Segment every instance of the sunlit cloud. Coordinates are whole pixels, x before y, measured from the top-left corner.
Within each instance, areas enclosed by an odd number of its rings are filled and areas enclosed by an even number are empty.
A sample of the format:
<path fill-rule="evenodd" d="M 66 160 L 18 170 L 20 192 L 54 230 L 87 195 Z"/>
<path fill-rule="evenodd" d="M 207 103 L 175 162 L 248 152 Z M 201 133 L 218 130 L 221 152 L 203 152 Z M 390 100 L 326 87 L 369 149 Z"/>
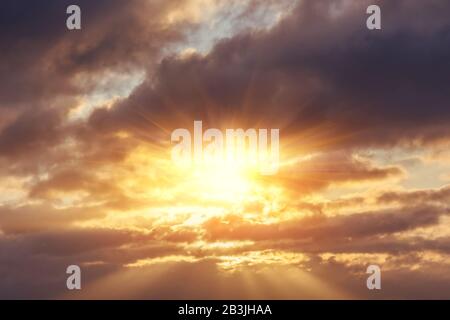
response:
<path fill-rule="evenodd" d="M 88 21 L 82 32 L 66 34 L 54 16 L 66 3 L 42 4 L 41 16 L 18 15 L 14 23 L 4 15 L 15 6 L 10 0 L 0 4 L 0 20 L 12 25 L 0 29 L 0 54 L 4 67 L 0 68 L 0 133 L 0 278 L 10 279 L 0 285 L 0 297 L 12 298 L 289 299 L 354 299 L 372 298 L 364 286 L 367 264 L 379 264 L 384 272 L 382 298 L 449 298 L 450 211 L 449 96 L 442 86 L 450 81 L 448 35 L 450 5 L 438 0 L 435 7 L 418 0 L 382 2 L 388 27 L 378 34 L 371 34 L 360 25 L 367 1 L 228 1 L 220 0 L 126 1 L 113 0 L 104 2 L 80 1 Z M 204 129 L 279 129 L 279 166 L 276 174 L 263 175 L 255 164 L 260 160 L 246 148 L 233 159 L 223 155 L 186 163 L 173 160 L 171 134 L 177 128 L 192 128 L 193 121 L 203 121 Z M 65 267 L 74 263 L 83 268 L 83 291 L 74 293 L 63 290 Z M 33 1 L 21 0 L 16 6 L 26 8 Z M 33 30 L 32 38 L 22 30 Z"/>

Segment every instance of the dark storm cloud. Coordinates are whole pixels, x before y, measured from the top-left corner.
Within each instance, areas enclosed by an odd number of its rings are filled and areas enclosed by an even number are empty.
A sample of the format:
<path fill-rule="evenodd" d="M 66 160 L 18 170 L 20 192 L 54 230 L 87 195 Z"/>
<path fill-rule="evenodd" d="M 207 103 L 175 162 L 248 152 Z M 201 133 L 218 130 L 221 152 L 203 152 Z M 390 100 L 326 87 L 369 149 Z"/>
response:
<path fill-rule="evenodd" d="M 138 70 L 145 71 L 158 61 L 161 52 L 167 45 L 183 38 L 183 24 L 167 26 L 164 20 L 168 11 L 184 3 L 184 0 L 164 1 L 132 1 L 110 0 L 90 1 L 84 0 L 76 1 L 56 0 L 42 1 L 18 0 L 5 0 L 0 3 L 0 108 L 1 112 L 0 129 L 0 160 L 3 168 L 7 168 L 15 174 L 36 173 L 38 165 L 43 170 L 63 161 L 67 154 L 58 153 L 55 147 L 73 138 L 75 127 L 66 123 L 68 110 L 78 105 L 81 99 L 93 91 L 101 77 L 110 72 L 125 74 Z M 69 31 L 66 27 L 66 8 L 72 4 L 80 5 L 82 12 L 82 31 Z M 88 142 L 91 147 L 96 143 L 104 144 L 106 139 L 102 135 L 86 138 L 86 133 L 81 134 L 74 139 Z M 117 151 L 104 148 L 103 154 L 117 158 Z"/>
<path fill-rule="evenodd" d="M 0 5 L 0 57 L 2 61 L 0 72 L 0 80 L 2 84 L 0 88 L 0 107 L 30 107 L 38 101 L 44 101 L 60 96 L 82 93 L 95 83 L 95 79 L 89 78 L 106 70 L 115 70 L 127 72 L 127 68 L 139 63 L 148 65 L 154 60 L 162 45 L 181 37 L 176 31 L 162 26 L 159 22 L 159 15 L 164 13 L 168 7 L 175 5 L 182 1 L 159 1 L 153 2 L 109 0 L 90 1 L 84 0 L 75 1 L 57 0 L 42 1 L 16 0 L 4 0 Z M 82 10 L 82 31 L 69 31 L 66 27 L 66 8 L 73 3 L 79 5 Z M 83 74 L 86 75 L 84 83 L 77 83 L 76 78 Z"/>
<path fill-rule="evenodd" d="M 293 13 L 268 32 L 262 31 L 238 35 L 220 42 L 206 56 L 194 55 L 186 58 L 168 57 L 160 64 L 156 77 L 142 85 L 129 99 L 120 103 L 110 111 L 98 111 L 90 118 L 93 125 L 108 124 L 113 128 L 125 122 L 132 127 L 139 115 L 131 111 L 136 109 L 156 122 L 166 124 L 172 122 L 188 124 L 193 119 L 200 119 L 211 124 L 219 124 L 227 120 L 238 119 L 246 125 L 267 125 L 284 128 L 285 134 L 303 132 L 320 127 L 320 132 L 307 137 L 303 143 L 319 147 L 326 145 L 334 147 L 345 144 L 362 146 L 408 144 L 448 139 L 449 106 L 450 98 L 446 85 L 450 80 L 450 24 L 449 19 L 450 5 L 445 1 L 376 1 L 383 9 L 383 31 L 368 31 L 365 24 L 367 1 L 360 1 L 345 5 L 343 1 L 315 1 L 302 1 Z"/>
<path fill-rule="evenodd" d="M 99 230 L 66 230 L 67 234 L 54 232 L 45 234 L 36 234 L 23 237 L 0 237 L 0 276 L 8 281 L 2 281 L 0 285 L 0 298 L 54 298 L 63 295 L 67 298 L 134 298 L 138 299 L 211 298 L 267 298 L 272 297 L 301 298 L 348 297 L 344 292 L 355 298 L 369 297 L 365 285 L 365 269 L 371 261 L 370 256 L 357 263 L 337 262 L 333 256 L 327 259 L 323 259 L 315 255 L 316 251 L 307 247 L 271 246 L 272 250 L 280 249 L 292 252 L 299 250 L 308 255 L 309 261 L 287 265 L 247 265 L 243 264 L 240 268 L 240 272 L 226 273 L 218 269 L 217 263 L 221 259 L 202 259 L 198 262 L 162 262 L 142 267 L 124 268 L 122 264 L 134 262 L 138 259 L 162 257 L 173 254 L 183 254 L 190 253 L 173 246 L 156 243 L 148 237 L 146 243 L 140 243 L 142 235 L 127 231 Z M 383 285 L 382 296 L 387 298 L 448 297 L 448 274 L 443 266 L 416 255 L 413 250 L 404 250 L 407 244 L 403 243 L 395 256 L 390 257 L 382 264 L 383 274 Z M 70 293 L 65 289 L 66 270 L 67 266 L 76 263 L 83 267 L 83 291 L 76 293 Z M 294 284 L 291 276 L 285 284 L 286 291 L 273 293 L 269 280 L 268 270 L 284 273 L 299 272 Z M 358 244 L 351 250 L 342 250 L 345 246 L 329 243 L 327 252 L 357 252 Z M 329 288 L 323 292 L 307 285 L 312 277 L 318 279 Z M 254 292 L 244 285 L 243 277 L 252 277 L 261 287 Z M 365 243 L 369 250 L 363 253 L 381 252 L 379 250 L 370 250 L 369 244 Z M 448 248 L 448 239 L 443 239 L 440 243 Z M 418 269 L 410 269 L 407 265 L 421 265 Z M 307 277 L 303 279 L 305 270 L 310 270 Z M 181 291 L 179 286 L 181 280 L 184 284 Z M 336 287 L 341 289 L 336 291 L 330 288 Z M 192 278 L 192 274 L 200 275 Z"/>
<path fill-rule="evenodd" d="M 302 1 L 293 13 L 271 30 L 245 33 L 220 41 L 207 56 L 193 55 L 184 58 L 166 57 L 156 70 L 130 98 L 120 102 L 110 110 L 99 110 L 89 119 L 94 131 L 134 130 L 136 134 L 147 132 L 142 138 L 153 136 L 155 140 L 164 133 L 151 124 L 156 122 L 168 129 L 176 123 L 189 123 L 193 119 L 201 119 L 212 124 L 234 119 L 242 119 L 243 125 L 281 127 L 284 134 L 308 132 L 306 136 L 299 135 L 302 145 L 320 149 L 324 145 L 338 147 L 342 143 L 367 147 L 376 144 L 412 143 L 414 139 L 424 141 L 448 138 L 449 98 L 445 85 L 449 80 L 450 26 L 446 14 L 450 11 L 445 1 L 379 1 L 383 11 L 383 30 L 375 32 L 365 29 L 365 1 L 346 5 L 343 1 Z M 23 126 L 25 117 L 53 131 L 57 123 L 43 124 L 55 118 L 41 119 L 39 110 L 54 104 L 57 96 L 73 96 L 88 92 L 90 84 L 105 70 L 127 71 L 133 66 L 154 64 L 162 46 L 180 37 L 180 30 L 165 29 L 156 22 L 161 14 L 179 2 L 148 3 L 148 12 L 155 12 L 152 20 L 140 8 L 141 2 L 105 1 L 82 1 L 84 28 L 82 32 L 68 32 L 65 27 L 67 1 L 48 1 L 41 3 L 26 1 L 3 1 L 2 5 L 1 52 L 2 66 L 0 70 L 2 106 L 26 106 L 34 109 L 31 114 L 19 116 L 17 122 L 5 126 L 0 134 L 0 152 L 9 157 L 31 145 L 51 145 L 69 133 L 63 130 L 42 136 Z M 84 83 L 77 82 L 77 76 L 86 75 Z M 76 137 L 85 141 L 86 134 Z"/>
<path fill-rule="evenodd" d="M 12 123 L 4 128 L 0 135 L 0 156 L 11 158 L 16 158 L 21 156 L 30 157 L 38 155 L 40 151 L 45 150 L 45 146 L 53 146 L 61 142 L 64 138 L 61 133 L 63 116 L 58 110 L 37 110 L 34 112 L 28 112 L 21 115 Z"/>
<path fill-rule="evenodd" d="M 344 288 L 353 294 L 356 298 L 371 299 L 448 299 L 449 295 L 448 290 L 450 283 L 450 278 L 445 265 L 429 261 L 419 255 L 413 253 L 409 254 L 389 257 L 384 263 L 380 263 L 382 274 L 382 290 L 375 292 L 367 290 L 366 283 L 367 275 L 365 272 L 369 264 L 376 263 L 369 258 L 356 263 L 340 262 L 333 256 L 327 259 L 325 259 L 312 255 L 310 261 L 305 263 L 305 267 L 309 267 L 315 270 L 313 273 L 317 278 L 322 279 L 328 284 L 333 284 L 338 287 Z M 411 265 L 421 266 L 417 269 L 410 268 Z"/>
<path fill-rule="evenodd" d="M 365 28 L 365 1 L 345 5 L 340 1 L 302 1 L 291 14 L 271 30 L 244 33 L 221 41 L 205 56 L 195 54 L 184 58 L 170 56 L 165 58 L 129 99 L 119 102 L 110 110 L 97 110 L 88 121 L 92 130 L 77 134 L 74 138 L 92 143 L 104 136 L 95 133 L 122 130 L 133 131 L 137 137 L 156 143 L 160 139 L 168 139 L 168 133 L 161 130 L 181 125 L 191 125 L 191 119 L 200 119 L 211 125 L 238 119 L 242 126 L 280 127 L 284 136 L 292 134 L 307 149 L 348 145 L 365 147 L 448 139 L 449 100 L 445 84 L 449 82 L 450 24 L 446 14 L 450 8 L 446 1 L 378 1 L 383 11 L 383 30 L 374 32 Z M 82 2 L 84 27 L 82 32 L 68 32 L 65 28 L 65 1 L 47 1 L 41 4 L 27 1 L 4 1 L 2 5 L 1 51 L 2 65 L 0 76 L 3 80 L 1 106 L 29 106 L 33 111 L 4 127 L 0 134 L 0 154 L 8 158 L 27 150 L 26 146 L 49 147 L 74 133 L 64 129 L 56 130 L 58 123 L 43 124 L 55 118 L 41 119 L 39 110 L 55 104 L 58 96 L 75 96 L 89 92 L 89 88 L 106 69 L 126 72 L 135 66 L 155 65 L 163 45 L 180 38 L 180 28 L 167 30 L 157 23 L 159 16 L 178 1 L 148 4 L 148 12 L 155 12 L 151 20 L 141 7 L 141 2 L 106 1 Z M 35 135 L 31 128 L 23 128 L 24 118 L 47 127 L 53 134 Z M 67 110 L 72 104 L 59 108 Z M 76 80 L 85 75 L 83 82 Z M 15 136 L 23 138 L 15 142 Z"/>
<path fill-rule="evenodd" d="M 176 244 L 155 240 L 155 234 L 110 229 L 92 228 L 81 229 L 77 228 L 68 228 L 67 224 L 56 226 L 52 223 L 51 219 L 40 212 L 39 217 L 27 217 L 28 219 L 41 220 L 53 228 L 49 230 L 42 228 L 31 233 L 13 234 L 0 234 L 0 285 L 0 298 L 7 299 L 16 299 L 57 298 L 57 296 L 66 292 L 66 267 L 75 264 L 81 266 L 83 274 L 83 283 L 87 284 L 118 270 L 124 271 L 123 266 L 141 259 L 161 257 L 173 254 L 181 254 L 185 251 Z M 0 222 L 4 217 L 0 214 Z M 61 211 L 59 215 L 65 215 Z M 34 213 L 39 214 L 35 209 Z"/>
<path fill-rule="evenodd" d="M 71 264 L 81 265 L 83 272 L 83 283 L 89 283 L 120 269 L 126 264 L 140 259 L 163 256 L 182 252 L 176 245 L 153 241 L 151 236 L 136 232 L 104 229 L 70 229 L 66 228 L 59 231 L 43 232 L 25 235 L 12 235 L 6 236 L 0 235 L 0 286 L 0 298 L 12 299 L 23 298 L 30 299 L 55 298 L 66 291 L 66 268 Z"/>

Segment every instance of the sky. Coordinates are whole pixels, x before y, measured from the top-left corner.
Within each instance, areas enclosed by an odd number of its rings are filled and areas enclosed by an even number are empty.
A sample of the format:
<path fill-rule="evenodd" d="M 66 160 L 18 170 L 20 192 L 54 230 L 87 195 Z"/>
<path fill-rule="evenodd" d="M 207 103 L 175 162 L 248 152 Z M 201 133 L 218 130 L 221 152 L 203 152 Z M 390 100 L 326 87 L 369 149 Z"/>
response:
<path fill-rule="evenodd" d="M 41 0 L 1 0 L 0 13 L 0 299 L 450 299 L 450 2 L 443 0 L 277 0 Z M 192 130 L 195 119 L 203 122 L 203 128 L 276 128 L 280 130 L 280 165 L 277 174 L 267 176 L 233 163 L 177 165 L 171 157 L 171 134 L 177 127 Z M 82 30 L 66 29 L 66 7 L 76 3 L 82 10 Z M 69 291 L 66 286 L 67 266 L 78 265 L 82 271 L 82 290 Z M 382 30 L 368 30 L 366 9 L 371 3 L 381 6 Z M 382 290 L 368 290 L 366 268 L 375 264 L 381 268 Z"/>

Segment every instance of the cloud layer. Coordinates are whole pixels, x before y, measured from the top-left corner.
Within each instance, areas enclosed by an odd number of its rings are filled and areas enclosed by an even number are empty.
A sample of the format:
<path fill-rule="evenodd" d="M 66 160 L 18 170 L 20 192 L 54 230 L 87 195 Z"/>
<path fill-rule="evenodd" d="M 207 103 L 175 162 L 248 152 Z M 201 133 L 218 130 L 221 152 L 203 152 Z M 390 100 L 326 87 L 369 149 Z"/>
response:
<path fill-rule="evenodd" d="M 443 0 L 375 1 L 382 9 L 382 31 L 368 31 L 365 25 L 367 1 L 223 1 L 219 0 L 123 1 L 76 1 L 82 9 L 82 31 L 68 31 L 65 26 L 67 1 L 4 0 L 0 8 L 0 298 L 147 298 L 151 299 L 242 298 L 354 298 L 449 298 L 450 232 L 448 171 L 450 163 L 445 156 L 450 144 L 450 97 L 446 86 L 450 81 L 450 4 Z M 216 176 L 208 173 L 201 177 L 174 167 L 170 160 L 170 132 L 177 127 L 191 128 L 193 120 L 202 120 L 205 127 L 280 128 L 282 157 L 280 172 L 272 177 L 241 177 L 228 186 L 226 171 Z M 366 266 L 375 263 L 383 267 L 383 290 L 375 295 L 365 287 Z M 83 291 L 71 293 L 65 289 L 66 267 L 75 263 L 83 268 Z"/>

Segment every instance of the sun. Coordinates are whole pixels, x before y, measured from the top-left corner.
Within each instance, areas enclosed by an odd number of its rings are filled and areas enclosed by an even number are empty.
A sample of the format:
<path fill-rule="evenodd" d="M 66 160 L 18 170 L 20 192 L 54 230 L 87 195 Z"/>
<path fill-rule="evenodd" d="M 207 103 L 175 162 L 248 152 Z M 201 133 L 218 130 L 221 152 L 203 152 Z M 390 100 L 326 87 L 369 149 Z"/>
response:
<path fill-rule="evenodd" d="M 235 161 L 227 161 L 223 159 L 200 162 L 193 165 L 190 171 L 190 176 L 189 180 L 192 188 L 190 192 L 201 194 L 204 199 L 215 200 L 219 200 L 237 203 L 246 199 L 256 188 L 255 169 L 243 162 Z"/>
<path fill-rule="evenodd" d="M 227 166 L 215 167 L 209 167 L 203 168 L 194 171 L 194 175 L 200 179 L 204 187 L 227 194 L 233 195 L 237 193 L 243 194 L 249 191 L 252 184 L 251 175 L 251 171 L 245 171 L 245 169 L 231 165 L 225 165 Z"/>
<path fill-rule="evenodd" d="M 125 193 L 128 207 L 125 213 L 120 209 L 112 208 L 106 219 L 91 221 L 84 226 L 93 226 L 98 223 L 103 227 L 107 225 L 116 228 L 121 228 L 125 226 L 142 230 L 147 230 L 150 221 L 155 225 L 193 228 L 214 217 L 220 217 L 232 214 L 251 219 L 265 220 L 275 210 L 280 207 L 285 198 L 282 188 L 275 183 L 275 177 L 262 177 L 259 155 L 253 152 L 238 152 L 232 157 L 225 153 L 220 157 L 215 154 L 204 153 L 200 161 L 175 161 L 171 156 L 171 147 L 163 148 L 150 145 L 142 145 L 135 149 L 128 156 L 121 167 L 107 172 L 114 172 L 114 179 L 120 186 L 120 190 Z"/>

